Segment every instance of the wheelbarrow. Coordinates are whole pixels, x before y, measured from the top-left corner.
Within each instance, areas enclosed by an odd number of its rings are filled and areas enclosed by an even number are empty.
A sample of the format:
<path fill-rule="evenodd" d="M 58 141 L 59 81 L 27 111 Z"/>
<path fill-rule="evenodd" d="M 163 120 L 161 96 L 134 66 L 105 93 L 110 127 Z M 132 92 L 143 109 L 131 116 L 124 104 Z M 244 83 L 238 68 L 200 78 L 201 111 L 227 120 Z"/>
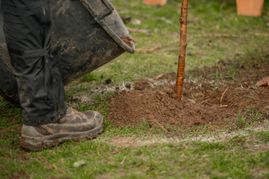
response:
<path fill-rule="evenodd" d="M 134 53 L 134 44 L 123 22 L 117 12 L 108 0 L 50 0 L 51 2 L 53 26 L 52 29 L 52 54 L 57 62 L 65 84 L 79 77 L 96 69 L 104 64 L 109 62 L 125 52 Z M 16 80 L 12 72 L 13 71 L 8 54 L 3 36 L 4 34 L 1 27 L 0 34 L 0 95 L 12 104 L 19 105 L 17 86 Z M 0 17 L 0 25 L 3 27 L 2 17 Z"/>

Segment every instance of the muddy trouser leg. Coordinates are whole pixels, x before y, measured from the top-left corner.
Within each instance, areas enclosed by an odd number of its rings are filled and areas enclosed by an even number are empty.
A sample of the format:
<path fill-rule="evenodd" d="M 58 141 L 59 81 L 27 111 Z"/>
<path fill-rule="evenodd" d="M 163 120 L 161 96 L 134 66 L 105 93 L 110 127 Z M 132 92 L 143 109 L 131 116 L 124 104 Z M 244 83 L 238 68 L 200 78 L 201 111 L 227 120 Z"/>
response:
<path fill-rule="evenodd" d="M 55 122 L 66 113 L 66 107 L 64 101 L 64 89 L 61 75 L 60 74 L 56 62 L 53 58 L 50 51 L 50 28 L 51 24 L 49 0 L 2 0 L 2 5 L 4 16 L 4 29 L 8 48 L 11 59 L 11 63 L 15 70 L 15 75 L 17 80 L 20 102 L 23 109 L 23 124 L 35 126 Z"/>

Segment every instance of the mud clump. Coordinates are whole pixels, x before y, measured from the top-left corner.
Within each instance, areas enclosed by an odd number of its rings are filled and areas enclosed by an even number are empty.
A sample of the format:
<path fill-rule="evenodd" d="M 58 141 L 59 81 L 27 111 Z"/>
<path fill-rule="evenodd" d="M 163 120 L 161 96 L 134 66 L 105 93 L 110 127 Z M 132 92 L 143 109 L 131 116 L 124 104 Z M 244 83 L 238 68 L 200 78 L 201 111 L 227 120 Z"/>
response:
<path fill-rule="evenodd" d="M 145 90 L 145 89 L 150 87 L 150 83 L 146 80 L 139 80 L 141 81 L 136 81 L 138 82 L 134 83 L 134 89 L 137 90 L 141 90 L 139 91 Z"/>

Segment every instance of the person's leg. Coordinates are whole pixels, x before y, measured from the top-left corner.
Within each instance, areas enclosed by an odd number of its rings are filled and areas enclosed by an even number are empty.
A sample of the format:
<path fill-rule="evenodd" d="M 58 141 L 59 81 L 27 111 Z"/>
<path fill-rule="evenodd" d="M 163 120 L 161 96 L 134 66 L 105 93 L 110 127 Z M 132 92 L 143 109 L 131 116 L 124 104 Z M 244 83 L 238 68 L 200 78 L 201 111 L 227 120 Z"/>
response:
<path fill-rule="evenodd" d="M 89 111 L 84 114 L 70 108 L 66 109 L 64 101 L 64 90 L 61 76 L 54 60 L 50 52 L 50 36 L 49 31 L 51 26 L 49 0 L 3 0 L 4 24 L 4 28 L 7 44 L 11 59 L 11 62 L 14 68 L 17 81 L 20 101 L 24 116 L 23 124 L 21 134 L 21 147 L 34 151 L 54 146 L 66 140 L 76 140 L 84 138 L 93 138 L 103 131 L 103 116 L 97 112 Z"/>
<path fill-rule="evenodd" d="M 38 125 L 56 122 L 59 118 L 65 114 L 66 108 L 64 102 L 64 90 L 61 76 L 55 62 L 52 57 L 50 51 L 50 32 L 51 21 L 50 19 L 49 0 L 3 0 L 4 24 L 4 28 L 7 44 L 11 59 L 11 63 L 15 69 L 20 101 L 23 110 L 24 120 L 24 124 L 29 125 Z"/>

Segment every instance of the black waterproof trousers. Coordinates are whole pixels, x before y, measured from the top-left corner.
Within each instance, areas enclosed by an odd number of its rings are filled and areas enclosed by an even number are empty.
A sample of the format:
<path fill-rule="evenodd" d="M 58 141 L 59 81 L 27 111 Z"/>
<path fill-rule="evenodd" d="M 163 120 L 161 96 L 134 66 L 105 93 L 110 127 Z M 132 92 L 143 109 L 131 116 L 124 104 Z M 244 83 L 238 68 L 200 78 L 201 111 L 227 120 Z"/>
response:
<path fill-rule="evenodd" d="M 59 118 L 65 114 L 66 108 L 64 101 L 64 89 L 61 76 L 52 55 L 50 51 L 50 29 L 51 25 L 49 0 L 2 0 L 2 8 L 4 19 L 4 30 L 6 38 L 6 41 L 11 59 L 11 63 L 15 70 L 15 75 L 17 80 L 20 102 L 23 109 L 24 121 L 23 119 L 24 124 L 35 126 L 53 122 L 56 122 Z"/>

